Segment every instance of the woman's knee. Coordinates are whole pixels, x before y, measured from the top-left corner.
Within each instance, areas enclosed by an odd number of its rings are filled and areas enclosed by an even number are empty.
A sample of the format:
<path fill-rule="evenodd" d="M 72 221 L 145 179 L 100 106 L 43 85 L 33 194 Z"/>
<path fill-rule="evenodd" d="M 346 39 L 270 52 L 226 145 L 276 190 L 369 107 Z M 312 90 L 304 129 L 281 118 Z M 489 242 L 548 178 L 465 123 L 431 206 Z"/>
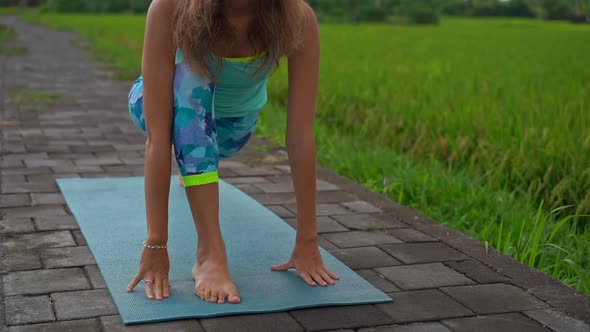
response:
<path fill-rule="evenodd" d="M 176 160 L 182 175 L 185 187 L 208 184 L 218 181 L 218 170 L 219 152 L 217 142 L 217 132 L 213 112 L 213 93 L 214 87 L 193 74 L 186 72 L 186 68 L 177 68 L 174 85 L 174 114 L 172 139 L 174 146 Z"/>

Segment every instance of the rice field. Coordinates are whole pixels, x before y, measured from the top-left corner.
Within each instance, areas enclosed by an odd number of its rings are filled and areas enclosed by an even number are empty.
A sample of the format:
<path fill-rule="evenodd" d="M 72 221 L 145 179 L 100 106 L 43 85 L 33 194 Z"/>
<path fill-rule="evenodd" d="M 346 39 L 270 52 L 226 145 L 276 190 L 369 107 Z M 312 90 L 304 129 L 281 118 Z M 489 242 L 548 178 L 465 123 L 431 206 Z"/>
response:
<path fill-rule="evenodd" d="M 320 164 L 487 244 L 590 295 L 590 128 L 590 27 L 566 23 L 513 19 L 446 19 L 437 27 L 394 25 L 321 25 L 322 59 L 316 130 L 316 140 Z M 27 14 L 26 19 L 58 29 L 74 31 L 90 39 L 94 56 L 117 70 L 121 79 L 132 80 L 139 74 L 144 23 L 144 17 L 127 15 L 45 15 Z M 287 88 L 285 65 L 273 74 L 269 88 L 270 99 L 257 128 L 257 134 L 280 143 L 284 141 Z"/>

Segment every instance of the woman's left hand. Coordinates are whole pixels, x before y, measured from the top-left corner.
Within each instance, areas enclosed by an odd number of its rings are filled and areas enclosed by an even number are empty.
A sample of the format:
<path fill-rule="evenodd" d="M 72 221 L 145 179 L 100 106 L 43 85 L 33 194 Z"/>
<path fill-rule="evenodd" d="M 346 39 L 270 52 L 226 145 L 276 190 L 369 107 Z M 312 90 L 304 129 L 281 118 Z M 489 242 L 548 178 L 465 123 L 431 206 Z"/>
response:
<path fill-rule="evenodd" d="M 317 241 L 311 241 L 302 244 L 298 243 L 296 244 L 291 257 L 289 261 L 283 264 L 271 266 L 271 269 L 277 271 L 285 271 L 291 268 L 295 268 L 298 274 L 305 282 L 311 286 L 315 286 L 317 283 L 323 286 L 334 285 L 335 283 L 333 279 L 339 280 L 338 276 L 327 269 L 323 263 L 319 248 Z"/>

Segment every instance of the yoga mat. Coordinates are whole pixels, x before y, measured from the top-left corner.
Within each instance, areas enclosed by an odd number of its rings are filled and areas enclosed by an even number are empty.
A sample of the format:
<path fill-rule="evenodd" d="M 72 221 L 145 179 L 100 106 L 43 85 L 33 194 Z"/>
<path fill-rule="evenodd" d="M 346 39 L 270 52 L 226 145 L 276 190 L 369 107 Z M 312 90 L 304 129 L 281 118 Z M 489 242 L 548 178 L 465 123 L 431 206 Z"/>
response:
<path fill-rule="evenodd" d="M 341 277 L 334 287 L 310 286 L 297 276 L 293 269 L 285 272 L 272 271 L 269 266 L 286 262 L 292 252 L 296 231 L 271 211 L 246 194 L 221 179 L 219 183 L 220 201 L 220 223 L 227 251 L 231 275 L 240 292 L 241 304 L 216 304 L 203 301 L 193 292 L 194 286 L 191 271 L 194 264 L 197 239 L 195 228 L 184 188 L 177 185 L 177 176 L 172 176 L 169 200 L 169 233 L 168 248 L 171 266 L 170 273 L 171 297 L 162 301 L 146 299 L 144 284 L 140 282 L 132 293 L 126 293 L 126 287 L 138 271 L 142 243 L 146 236 L 144 177 L 104 178 L 70 178 L 56 180 L 67 204 L 77 221 L 102 274 L 108 289 L 125 325 L 133 324 L 250 313 L 264 313 L 311 307 L 392 302 L 388 296 L 373 286 L 322 248 L 321 253 L 326 266 Z"/>

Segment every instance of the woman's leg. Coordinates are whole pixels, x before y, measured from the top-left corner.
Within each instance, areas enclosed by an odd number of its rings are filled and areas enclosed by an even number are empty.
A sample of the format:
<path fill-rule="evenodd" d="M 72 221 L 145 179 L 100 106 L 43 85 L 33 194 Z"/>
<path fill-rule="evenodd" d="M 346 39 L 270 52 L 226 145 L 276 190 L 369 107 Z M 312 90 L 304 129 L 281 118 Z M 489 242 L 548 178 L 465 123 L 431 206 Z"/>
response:
<path fill-rule="evenodd" d="M 242 117 L 229 117 L 217 118 L 215 119 L 218 136 L 219 158 L 222 159 L 227 158 L 235 154 L 243 148 L 252 136 L 256 125 L 259 112 L 256 112 L 250 115 Z"/>
<path fill-rule="evenodd" d="M 219 208 L 218 169 L 219 154 L 217 142 L 217 133 L 212 109 L 214 88 L 213 84 L 195 75 L 185 63 L 179 63 L 177 67 L 174 80 L 174 91 L 175 97 L 173 131 L 173 140 L 175 155 L 183 180 L 191 211 L 194 218 L 198 236 L 197 261 L 193 269 L 193 276 L 196 282 L 195 287 L 195 293 L 205 300 L 211 302 L 223 303 L 227 301 L 234 303 L 240 302 L 238 291 L 231 278 L 229 272 L 226 250 L 219 223 Z"/>

